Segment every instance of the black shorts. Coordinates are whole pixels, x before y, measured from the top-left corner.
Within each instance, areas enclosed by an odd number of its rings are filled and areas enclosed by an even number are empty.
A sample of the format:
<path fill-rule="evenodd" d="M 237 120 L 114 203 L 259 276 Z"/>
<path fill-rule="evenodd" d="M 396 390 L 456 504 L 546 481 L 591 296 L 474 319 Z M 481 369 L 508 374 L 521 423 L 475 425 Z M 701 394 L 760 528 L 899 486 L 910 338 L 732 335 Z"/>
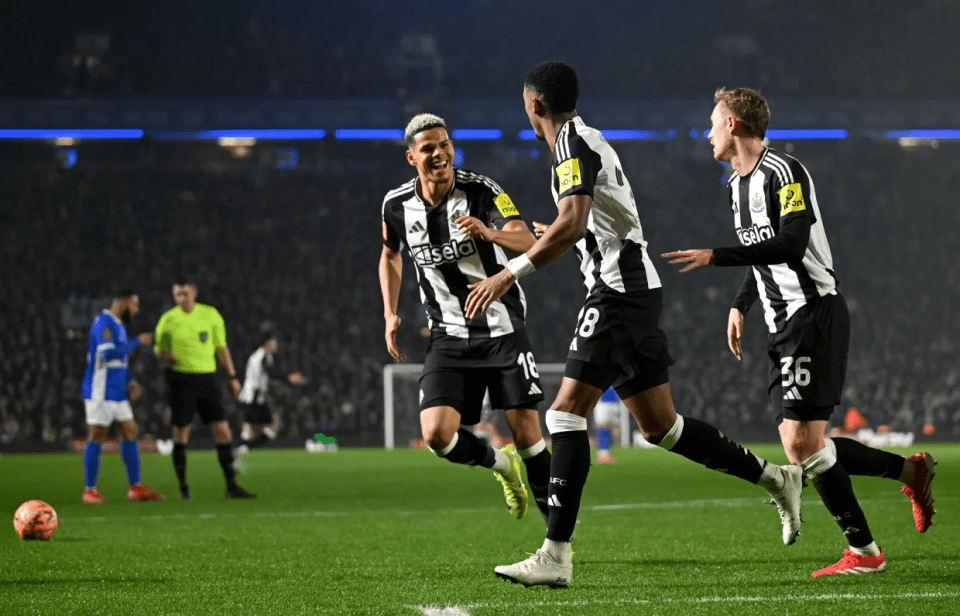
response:
<path fill-rule="evenodd" d="M 225 411 L 222 401 L 222 397 L 219 385 L 214 374 L 189 374 L 167 371 L 167 378 L 170 388 L 171 424 L 178 427 L 188 426 L 192 421 L 195 411 L 204 424 L 225 420 Z"/>
<path fill-rule="evenodd" d="M 667 367 L 673 364 L 666 335 L 658 326 L 663 304 L 663 289 L 653 289 L 631 294 L 622 294 L 605 287 L 590 292 L 580 313 L 573 340 L 568 353 L 564 376 L 605 390 L 612 385 L 620 398 L 625 399 L 646 390 L 669 382 Z"/>
<path fill-rule="evenodd" d="M 489 391 L 492 407 L 499 409 L 535 409 L 544 398 L 535 360 L 525 330 L 519 329 L 510 334 L 491 338 L 469 339 L 453 337 L 440 332 L 432 332 L 420 381 L 420 410 L 441 406 L 449 406 L 460 412 L 462 425 L 474 425 L 480 421 L 484 392 Z"/>
<path fill-rule="evenodd" d="M 768 391 L 771 405 L 779 417 L 801 421 L 828 420 L 835 405 L 839 404 L 846 374 L 850 333 L 850 320 L 847 306 L 843 297 L 837 294 L 823 296 L 800 308 L 787 322 L 783 330 L 770 335 L 768 353 L 771 360 Z"/>
<path fill-rule="evenodd" d="M 273 423 L 273 415 L 267 403 L 263 402 L 256 402 L 252 403 L 240 403 L 245 423 L 253 425 L 267 425 Z"/>

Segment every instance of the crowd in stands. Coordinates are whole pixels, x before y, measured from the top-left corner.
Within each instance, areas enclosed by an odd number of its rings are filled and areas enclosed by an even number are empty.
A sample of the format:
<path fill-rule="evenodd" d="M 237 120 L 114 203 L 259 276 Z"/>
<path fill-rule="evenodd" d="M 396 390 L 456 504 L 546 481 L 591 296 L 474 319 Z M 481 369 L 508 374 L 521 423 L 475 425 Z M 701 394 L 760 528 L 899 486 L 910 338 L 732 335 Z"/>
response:
<path fill-rule="evenodd" d="M 186 9 L 171 3 L 62 3 L 53 11 L 32 6 L 0 24 L 0 96 L 28 98 L 239 97 L 407 96 L 411 90 L 419 96 L 515 96 L 526 67 L 547 59 L 563 59 L 580 70 L 585 91 L 611 96 L 679 98 L 704 96 L 704 87 L 751 85 L 773 98 L 950 100 L 960 95 L 960 83 L 944 78 L 960 60 L 960 47 L 954 44 L 953 26 L 960 17 L 960 6 L 947 0 L 912 3 L 908 12 L 895 0 L 858 4 L 820 3 L 802 7 L 784 0 L 739 0 L 722 4 L 700 0 L 635 3 L 594 3 L 588 7 L 572 0 L 556 0 L 546 11 L 541 5 L 500 0 L 441 4 L 416 0 L 401 3 L 379 0 L 350 3 L 284 3 L 283 8 L 265 0 L 212 0 Z"/>
<path fill-rule="evenodd" d="M 335 435 L 345 444 L 379 445 L 383 426 L 382 369 L 390 360 L 384 349 L 382 308 L 376 271 L 380 250 L 380 206 L 383 194 L 411 176 L 400 148 L 368 148 L 364 172 L 339 167 L 334 153 L 325 169 L 253 170 L 250 163 L 203 169 L 174 162 L 168 146 L 158 145 L 147 161 L 119 166 L 82 157 L 74 169 L 62 170 L 39 164 L 6 165 L 0 176 L 0 261 L 5 281 L 0 287 L 0 443 L 61 442 L 85 434 L 80 389 L 90 322 L 118 287 L 133 287 L 140 295 L 143 310 L 130 327 L 130 335 L 152 330 L 160 313 L 172 306 L 171 283 L 182 272 L 197 278 L 201 301 L 215 305 L 225 317 L 229 346 L 241 372 L 265 320 L 280 330 L 280 362 L 303 371 L 309 382 L 303 389 L 277 383 L 272 402 L 283 418 L 282 438 L 303 440 L 318 432 Z M 800 143 L 794 152 L 811 171 L 843 291 L 851 308 L 853 335 L 844 405 L 858 407 L 872 424 L 913 432 L 929 422 L 943 438 L 960 438 L 960 267 L 949 253 L 955 239 L 956 207 L 949 189 L 960 168 L 952 147 L 907 149 L 888 142 L 853 141 L 840 144 Z M 704 270 L 682 275 L 658 264 L 666 295 L 663 323 L 677 362 L 670 373 L 678 410 L 717 424 L 733 435 L 776 439 L 766 400 L 765 326 L 758 306 L 748 315 L 744 362 L 737 363 L 726 347 L 725 326 L 730 304 L 743 276 L 742 270 Z M 636 143 L 617 146 L 637 197 L 651 256 L 673 249 L 733 245 L 732 218 L 720 178 L 724 170 L 711 159 L 668 152 L 666 145 Z M 539 363 L 562 362 L 584 293 L 572 254 L 524 279 L 530 337 Z M 509 166 L 491 144 L 467 146 L 467 167 L 494 177 L 512 196 L 526 220 L 551 221 L 555 211 L 547 185 L 549 159 L 522 156 Z M 142 432 L 168 439 L 168 406 L 162 373 L 149 349 L 134 352 L 130 366 L 144 386 L 144 397 L 133 405 Z M 400 307 L 403 320 L 399 341 L 411 363 L 422 361 L 426 343 L 419 331 L 425 323 L 410 261 L 406 261 Z"/>

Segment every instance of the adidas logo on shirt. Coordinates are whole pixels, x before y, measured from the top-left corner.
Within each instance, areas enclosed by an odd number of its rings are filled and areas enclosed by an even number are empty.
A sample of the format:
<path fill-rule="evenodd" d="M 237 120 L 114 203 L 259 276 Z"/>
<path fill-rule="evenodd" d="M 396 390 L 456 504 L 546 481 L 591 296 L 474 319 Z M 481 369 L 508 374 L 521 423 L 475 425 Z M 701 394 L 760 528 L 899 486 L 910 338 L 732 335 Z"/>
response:
<path fill-rule="evenodd" d="M 792 387 L 784 393 L 783 399 L 787 400 L 802 400 L 802 397 L 796 387 Z"/>
<path fill-rule="evenodd" d="M 422 223 L 422 222 L 418 220 L 409 228 L 409 233 L 420 233 L 424 232 L 425 228 Z"/>
<path fill-rule="evenodd" d="M 532 383 L 530 388 L 528 392 L 528 395 L 534 395 L 543 394 L 542 390 L 536 383 Z"/>

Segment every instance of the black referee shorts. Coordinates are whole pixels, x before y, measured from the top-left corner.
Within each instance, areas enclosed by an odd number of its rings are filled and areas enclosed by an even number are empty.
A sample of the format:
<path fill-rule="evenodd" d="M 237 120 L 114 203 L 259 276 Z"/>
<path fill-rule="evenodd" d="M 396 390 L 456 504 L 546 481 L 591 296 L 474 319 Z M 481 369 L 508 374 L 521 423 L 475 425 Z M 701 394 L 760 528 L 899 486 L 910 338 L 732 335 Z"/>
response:
<path fill-rule="evenodd" d="M 171 425 L 178 427 L 183 427 L 191 424 L 194 414 L 197 413 L 204 424 L 208 424 L 225 420 L 225 409 L 223 405 L 221 392 L 215 374 L 193 374 L 181 373 L 168 370 L 166 374 L 170 389 Z"/>
<path fill-rule="evenodd" d="M 438 332 L 432 333 L 420 382 L 420 411 L 439 406 L 449 406 L 460 412 L 462 425 L 474 425 L 480 421 L 484 393 L 489 390 L 492 407 L 498 409 L 535 409 L 544 398 L 535 360 L 525 330 L 519 329 L 512 333 L 492 338 L 472 339 L 457 338 Z"/>
<path fill-rule="evenodd" d="M 575 335 L 568 353 L 564 376 L 605 390 L 612 385 L 619 397 L 625 399 L 644 391 L 669 382 L 668 367 L 673 364 L 666 335 L 659 326 L 663 302 L 663 289 L 652 289 L 628 294 L 601 287 L 591 292 L 586 299 L 578 320 Z"/>
<path fill-rule="evenodd" d="M 266 402 L 255 402 L 253 403 L 241 403 L 240 405 L 243 415 L 245 423 L 252 425 L 267 425 L 273 423 L 273 416 L 271 410 Z"/>
<path fill-rule="evenodd" d="M 817 298 L 799 309 L 786 323 L 783 330 L 770 335 L 768 349 L 770 364 L 768 393 L 771 406 L 778 417 L 800 421 L 828 420 L 835 406 L 839 403 L 846 375 L 850 334 L 850 318 L 845 299 L 838 293 Z"/>

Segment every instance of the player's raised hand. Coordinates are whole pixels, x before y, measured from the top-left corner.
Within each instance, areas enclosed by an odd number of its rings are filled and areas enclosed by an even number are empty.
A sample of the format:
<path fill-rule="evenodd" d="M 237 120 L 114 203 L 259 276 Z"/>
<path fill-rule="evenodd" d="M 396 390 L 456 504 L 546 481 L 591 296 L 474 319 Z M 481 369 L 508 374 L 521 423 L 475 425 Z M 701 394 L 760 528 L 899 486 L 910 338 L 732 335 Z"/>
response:
<path fill-rule="evenodd" d="M 486 313 L 492 303 L 504 295 L 514 283 L 515 279 L 513 273 L 505 269 L 495 275 L 478 282 L 468 285 L 470 292 L 465 303 L 464 311 L 467 318 L 471 319 Z"/>
<path fill-rule="evenodd" d="M 732 308 L 729 314 L 727 331 L 728 345 L 731 351 L 739 361 L 743 360 L 741 341 L 744 320 L 743 315 L 738 308 Z"/>
<path fill-rule="evenodd" d="M 146 346 L 153 344 L 154 338 L 154 334 L 151 332 L 144 332 L 138 336 L 141 345 Z"/>
<path fill-rule="evenodd" d="M 399 316 L 395 314 L 385 317 L 385 340 L 389 354 L 398 362 L 402 362 L 404 358 L 402 350 L 396 345 L 396 336 L 401 320 Z"/>
<path fill-rule="evenodd" d="M 477 238 L 489 242 L 492 238 L 491 229 L 476 217 L 470 216 L 461 216 L 455 221 L 459 230 L 466 235 L 472 238 Z"/>
<path fill-rule="evenodd" d="M 543 236 L 551 226 L 548 224 L 544 224 L 534 221 L 533 224 L 535 237 L 539 238 Z"/>
<path fill-rule="evenodd" d="M 713 265 L 714 259 L 714 253 L 712 249 L 693 249 L 666 253 L 662 253 L 661 257 L 668 260 L 671 265 L 686 264 L 679 272 L 684 273 L 696 269 L 706 267 Z"/>

